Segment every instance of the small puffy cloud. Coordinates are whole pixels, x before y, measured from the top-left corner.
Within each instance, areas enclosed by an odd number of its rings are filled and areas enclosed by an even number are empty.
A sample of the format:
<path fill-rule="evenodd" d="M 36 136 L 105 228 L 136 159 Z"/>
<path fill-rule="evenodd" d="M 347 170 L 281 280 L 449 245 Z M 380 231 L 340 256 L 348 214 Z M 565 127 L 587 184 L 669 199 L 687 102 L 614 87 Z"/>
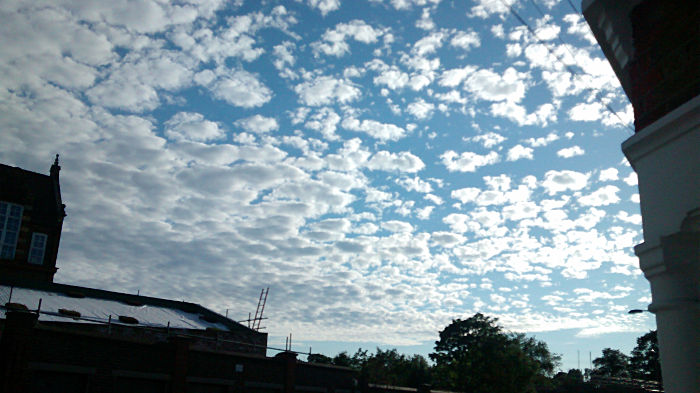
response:
<path fill-rule="evenodd" d="M 471 187 L 451 191 L 451 197 L 458 200 L 462 203 L 467 203 L 474 202 L 480 193 L 481 191 L 480 189 Z"/>
<path fill-rule="evenodd" d="M 428 54 L 433 53 L 442 46 L 445 34 L 441 32 L 435 32 L 419 40 L 414 44 L 413 51 L 416 55 L 421 56 Z"/>
<path fill-rule="evenodd" d="M 308 121 L 304 125 L 308 128 L 320 132 L 327 140 L 335 140 L 339 138 L 335 133 L 337 126 L 341 118 L 337 113 L 330 108 L 324 107 L 309 117 Z"/>
<path fill-rule="evenodd" d="M 300 101 L 305 104 L 311 106 L 316 106 L 327 105 L 338 102 L 342 104 L 357 100 L 361 94 L 360 89 L 348 80 L 338 79 L 328 76 L 321 76 L 312 80 L 304 82 L 294 87 L 295 92 L 299 95 Z"/>
<path fill-rule="evenodd" d="M 370 169 L 374 170 L 393 171 L 413 173 L 419 171 L 425 167 L 425 165 L 420 158 L 409 152 L 404 152 L 394 153 L 386 151 L 379 151 L 368 161 L 367 166 Z"/>
<path fill-rule="evenodd" d="M 605 107 L 601 104 L 597 102 L 589 103 L 580 103 L 570 109 L 568 113 L 571 120 L 578 121 L 600 121 L 603 117 L 603 112 L 605 111 Z"/>
<path fill-rule="evenodd" d="M 432 194 L 428 194 L 424 196 L 424 200 L 425 199 L 437 205 L 441 205 L 443 203 L 443 199 L 436 195 Z"/>
<path fill-rule="evenodd" d="M 614 181 L 619 179 L 619 173 L 617 169 L 615 168 L 609 168 L 607 169 L 601 170 L 599 176 L 599 181 Z"/>
<path fill-rule="evenodd" d="M 235 106 L 246 108 L 258 107 L 266 103 L 271 99 L 273 94 L 271 90 L 258 80 L 254 74 L 244 70 L 236 70 L 229 74 L 221 77 L 211 83 L 210 88 L 213 94 L 216 98 L 221 99 Z"/>
<path fill-rule="evenodd" d="M 435 107 L 435 105 L 431 103 L 427 102 L 421 98 L 416 101 L 412 103 L 407 106 L 407 112 L 411 114 L 418 119 L 424 119 L 430 117 Z"/>
<path fill-rule="evenodd" d="M 409 191 L 414 191 L 422 193 L 428 193 L 432 192 L 432 185 L 428 182 L 423 180 L 418 177 L 408 178 L 410 177 L 401 178 L 395 181 L 400 185 Z"/>
<path fill-rule="evenodd" d="M 342 127 L 349 130 L 366 133 L 375 138 L 384 141 L 390 140 L 395 141 L 400 139 L 405 136 L 406 132 L 404 128 L 388 123 L 383 123 L 373 120 L 363 120 L 361 121 L 353 117 L 348 117 L 342 121 Z"/>
<path fill-rule="evenodd" d="M 256 114 L 256 115 L 246 118 L 235 121 L 234 124 L 239 127 L 249 132 L 258 133 L 267 133 L 271 131 L 277 130 L 279 126 L 275 118 L 271 118 Z"/>
<path fill-rule="evenodd" d="M 458 171 L 459 172 L 474 172 L 478 168 L 483 166 L 495 164 L 501 159 L 497 152 L 491 152 L 485 155 L 481 155 L 471 152 L 462 152 L 461 154 L 451 150 L 450 150 L 443 153 L 440 157 L 443 163 L 450 172 Z"/>
<path fill-rule="evenodd" d="M 506 138 L 499 134 L 494 132 L 489 132 L 484 134 L 478 135 L 470 138 L 466 138 L 465 140 L 480 143 L 486 148 L 491 148 L 498 145 L 506 140 Z"/>
<path fill-rule="evenodd" d="M 491 0 L 477 0 L 475 5 L 471 8 L 470 16 L 477 17 L 485 19 L 492 15 L 497 14 L 505 14 L 509 12 L 509 8 L 516 0 L 505 0 L 501 1 Z"/>
<path fill-rule="evenodd" d="M 634 203 L 640 203 L 640 195 L 637 193 L 630 195 L 630 201 Z"/>
<path fill-rule="evenodd" d="M 357 41 L 367 44 L 377 42 L 378 38 L 385 32 L 381 29 L 376 29 L 361 20 L 353 20 L 347 23 L 340 23 L 334 29 L 326 31 L 322 37 L 322 41 L 313 43 L 312 47 L 316 53 L 321 52 L 327 55 L 332 55 L 338 57 L 342 56 L 349 52 L 349 44 L 346 42 L 347 38 L 352 38 Z"/>
<path fill-rule="evenodd" d="M 525 141 L 527 143 L 531 146 L 534 147 L 541 147 L 546 146 L 552 142 L 553 142 L 559 139 L 559 137 L 556 133 L 552 132 L 553 133 L 550 133 L 544 137 L 534 138 L 530 138 Z"/>
<path fill-rule="evenodd" d="M 429 219 L 431 214 L 435 207 L 435 206 L 430 205 L 423 208 L 420 208 L 416 209 L 416 216 L 418 219 L 425 220 Z"/>
<path fill-rule="evenodd" d="M 171 139 L 181 141 L 187 141 L 204 142 L 221 138 L 224 134 L 224 130 L 221 129 L 217 123 L 205 119 L 202 114 L 189 112 L 179 112 L 170 119 L 165 122 L 165 135 Z"/>
<path fill-rule="evenodd" d="M 636 173 L 637 172 L 631 172 L 628 176 L 623 179 L 624 182 L 630 186 L 636 186 L 638 183 L 638 177 Z"/>
<path fill-rule="evenodd" d="M 465 88 L 480 99 L 490 101 L 506 101 L 518 102 L 524 97 L 527 86 L 526 81 L 529 74 L 516 71 L 513 67 L 509 67 L 502 75 L 487 69 L 481 69 L 472 73 L 467 79 L 465 83 Z"/>
<path fill-rule="evenodd" d="M 339 0 L 307 0 L 310 7 L 318 9 L 321 13 L 324 16 L 330 12 L 339 9 L 341 4 Z"/>
<path fill-rule="evenodd" d="M 620 201 L 620 199 L 617 195 L 619 188 L 611 185 L 607 185 L 599 189 L 588 195 L 579 198 L 579 202 L 583 205 L 590 206 L 601 206 L 608 205 L 616 203 Z"/>
<path fill-rule="evenodd" d="M 550 196 L 560 192 L 568 190 L 578 191 L 582 189 L 587 185 L 590 175 L 590 174 L 567 170 L 557 171 L 555 170 L 551 170 L 546 173 L 542 185 L 547 191 Z"/>
<path fill-rule="evenodd" d="M 526 159 L 533 160 L 533 149 L 528 147 L 523 146 L 519 144 L 508 150 L 507 157 L 507 161 L 516 161 L 520 159 Z"/>
<path fill-rule="evenodd" d="M 573 147 L 561 149 L 557 153 L 558 157 L 569 158 L 576 156 L 579 156 L 585 154 L 585 152 L 581 147 L 577 146 L 571 146 Z"/>
<path fill-rule="evenodd" d="M 642 216 L 639 214 L 629 214 L 625 211 L 620 211 L 616 216 L 616 218 L 624 222 L 625 222 L 637 225 L 641 225 L 642 223 Z"/>
<path fill-rule="evenodd" d="M 467 32 L 465 31 L 460 31 L 451 39 L 450 44 L 451 46 L 461 48 L 465 50 L 468 50 L 473 47 L 479 47 L 481 43 L 479 36 L 476 32 L 472 31 Z"/>
<path fill-rule="evenodd" d="M 391 220 L 382 223 L 381 225 L 382 229 L 392 232 L 398 233 L 403 232 L 409 232 L 407 233 L 413 232 L 413 226 L 407 222 L 395 220 Z"/>
<path fill-rule="evenodd" d="M 446 70 L 443 72 L 438 83 L 442 86 L 449 87 L 453 87 L 457 86 L 463 82 L 469 75 L 477 69 L 476 67 L 467 65 L 466 67 Z"/>

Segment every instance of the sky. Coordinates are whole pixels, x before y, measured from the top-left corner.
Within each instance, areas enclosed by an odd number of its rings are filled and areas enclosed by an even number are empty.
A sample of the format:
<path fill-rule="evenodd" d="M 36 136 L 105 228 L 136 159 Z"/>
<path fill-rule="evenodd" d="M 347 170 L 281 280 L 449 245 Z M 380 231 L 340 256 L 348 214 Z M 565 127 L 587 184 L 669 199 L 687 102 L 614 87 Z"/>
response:
<path fill-rule="evenodd" d="M 427 356 L 445 325 L 478 312 L 497 318 L 507 330 L 533 335 L 564 356 L 562 368 L 585 367 L 605 346 L 630 351 L 637 337 L 655 327 L 651 315 L 627 315 L 627 309 L 647 307 L 651 294 L 631 248 L 642 241 L 637 177 L 620 151 L 620 143 L 631 135 L 632 108 L 581 15 L 579 1 L 533 0 L 432 0 L 160 1 L 5 1 L 0 2 L 0 162 L 47 174 L 55 154 L 60 153 L 62 195 L 67 207 L 55 281 L 195 302 L 242 321 L 255 311 L 261 289 L 270 287 L 263 324 L 271 345 L 282 347 L 291 332 L 294 350 L 333 354 L 378 346 Z"/>

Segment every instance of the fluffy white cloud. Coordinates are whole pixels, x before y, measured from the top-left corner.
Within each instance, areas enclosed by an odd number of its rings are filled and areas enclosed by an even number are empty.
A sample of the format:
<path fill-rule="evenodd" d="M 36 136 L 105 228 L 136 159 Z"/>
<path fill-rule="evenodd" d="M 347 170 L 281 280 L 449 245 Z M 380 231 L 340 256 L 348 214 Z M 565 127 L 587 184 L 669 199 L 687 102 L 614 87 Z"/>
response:
<path fill-rule="evenodd" d="M 480 189 L 472 187 L 463 188 L 461 189 L 451 191 L 451 197 L 458 200 L 463 203 L 474 202 L 481 191 Z"/>
<path fill-rule="evenodd" d="M 512 67 L 508 67 L 502 75 L 487 69 L 481 69 L 472 73 L 466 80 L 465 84 L 465 88 L 475 96 L 480 99 L 490 101 L 502 101 L 506 100 L 514 102 L 519 102 L 524 96 L 526 91 L 528 74 L 519 72 Z"/>
<path fill-rule="evenodd" d="M 523 146 L 519 144 L 508 150 L 507 157 L 507 161 L 515 161 L 521 159 L 526 159 L 533 160 L 533 149 L 528 147 Z"/>
<path fill-rule="evenodd" d="M 468 50 L 473 47 L 479 47 L 481 43 L 478 33 L 471 31 L 460 31 L 450 40 L 450 45 L 454 47 L 458 47 L 463 49 Z"/>
<path fill-rule="evenodd" d="M 219 77 L 208 85 L 215 97 L 223 100 L 235 106 L 247 108 L 259 107 L 271 100 L 273 94 L 271 90 L 266 86 L 253 74 L 244 70 L 235 70 Z"/>
<path fill-rule="evenodd" d="M 636 173 L 637 172 L 632 172 L 622 180 L 630 186 L 636 186 L 638 183 L 638 177 Z"/>
<path fill-rule="evenodd" d="M 170 139 L 182 141 L 195 141 L 204 142 L 219 139 L 224 136 L 224 130 L 220 128 L 217 123 L 206 120 L 202 114 L 189 112 L 179 112 L 165 122 L 165 135 Z"/>
<path fill-rule="evenodd" d="M 423 180 L 418 177 L 408 178 L 410 177 L 401 178 L 396 180 L 397 183 L 409 191 L 414 191 L 422 193 L 428 193 L 432 192 L 432 185 L 428 182 Z"/>
<path fill-rule="evenodd" d="M 440 156 L 442 162 L 450 172 L 458 171 L 459 172 L 474 172 L 478 168 L 483 166 L 495 164 L 501 159 L 497 152 L 491 152 L 485 155 L 481 155 L 471 152 L 466 152 L 458 153 L 449 149 Z"/>
<path fill-rule="evenodd" d="M 376 42 L 385 31 L 382 29 L 376 29 L 361 20 L 353 20 L 347 23 L 340 23 L 334 29 L 326 31 L 323 35 L 321 42 L 312 43 L 312 46 L 317 53 L 322 52 L 327 55 L 331 55 L 339 57 L 344 55 L 350 51 L 349 45 L 346 41 L 348 37 L 352 38 L 357 41 L 367 44 Z"/>
<path fill-rule="evenodd" d="M 609 169 L 601 170 L 599 176 L 599 181 L 614 181 L 619 179 L 619 171 L 615 168 L 607 168 Z"/>
<path fill-rule="evenodd" d="M 534 138 L 530 138 L 525 141 L 527 143 L 531 146 L 534 147 L 541 147 L 549 145 L 550 143 L 555 141 L 559 139 L 559 137 L 556 133 L 552 132 L 553 133 L 550 133 L 544 137 Z"/>
<path fill-rule="evenodd" d="M 569 148 L 560 149 L 562 150 L 557 151 L 557 155 L 564 158 L 569 158 L 582 155 L 586 153 L 585 152 L 581 147 L 577 146 L 573 146 Z"/>
<path fill-rule="evenodd" d="M 617 192 L 619 192 L 619 188 L 611 185 L 606 185 L 588 195 L 583 196 L 578 199 L 582 205 L 593 206 L 601 206 L 613 204 L 619 202 L 620 198 L 617 196 Z"/>
<path fill-rule="evenodd" d="M 506 140 L 502 135 L 494 132 L 490 132 L 483 134 L 479 135 L 469 138 L 464 139 L 467 140 L 480 143 L 486 148 L 491 148 L 500 144 Z"/>
<path fill-rule="evenodd" d="M 460 84 L 466 79 L 468 75 L 475 71 L 477 67 L 467 65 L 466 67 L 446 70 L 443 72 L 440 78 L 439 83 L 441 86 L 452 87 L 458 86 Z"/>
<path fill-rule="evenodd" d="M 328 76 L 321 76 L 312 80 L 304 82 L 294 87 L 295 92 L 299 95 L 300 101 L 305 104 L 311 106 L 315 106 L 328 105 L 336 102 L 341 103 L 348 103 L 359 98 L 361 93 L 359 88 L 354 85 L 351 81 L 338 79 Z"/>
<path fill-rule="evenodd" d="M 420 158 L 409 152 L 404 152 L 394 153 L 386 151 L 380 151 L 372 156 L 367 165 L 368 169 L 377 170 L 407 172 L 411 173 L 419 171 L 425 167 L 425 165 Z"/>
<path fill-rule="evenodd" d="M 307 0 L 310 7 L 318 9 L 322 14 L 324 16 L 330 12 L 339 9 L 341 4 L 339 0 Z"/>
<path fill-rule="evenodd" d="M 425 119 L 431 116 L 435 106 L 434 104 L 427 102 L 421 98 L 416 101 L 409 104 L 406 109 L 408 113 L 409 113 L 418 119 Z"/>
<path fill-rule="evenodd" d="M 445 37 L 445 34 L 441 32 L 434 32 L 429 35 L 424 37 L 416 42 L 413 47 L 413 52 L 418 56 L 422 56 L 433 53 L 442 46 L 443 42 L 442 42 Z"/>
<path fill-rule="evenodd" d="M 547 191 L 550 196 L 560 192 L 568 190 L 578 191 L 584 188 L 588 183 L 590 174 L 586 173 L 581 173 L 576 171 L 566 170 L 559 171 L 551 170 L 547 172 L 546 171 L 542 185 Z"/>
<path fill-rule="evenodd" d="M 238 120 L 234 122 L 235 125 L 242 128 L 247 131 L 257 133 L 266 133 L 277 130 L 279 127 L 277 120 L 274 118 L 267 117 L 257 114 L 256 115 L 246 118 Z"/>
<path fill-rule="evenodd" d="M 341 124 L 343 128 L 350 130 L 367 133 L 369 135 L 375 138 L 383 141 L 400 139 L 405 136 L 406 130 L 393 124 L 383 123 L 373 120 L 363 120 L 361 121 L 352 117 L 347 117 Z"/>
<path fill-rule="evenodd" d="M 327 140 L 335 140 L 339 138 L 335 133 L 337 126 L 341 118 L 337 113 L 330 108 L 324 107 L 313 114 L 305 124 L 305 127 L 320 132 Z"/>

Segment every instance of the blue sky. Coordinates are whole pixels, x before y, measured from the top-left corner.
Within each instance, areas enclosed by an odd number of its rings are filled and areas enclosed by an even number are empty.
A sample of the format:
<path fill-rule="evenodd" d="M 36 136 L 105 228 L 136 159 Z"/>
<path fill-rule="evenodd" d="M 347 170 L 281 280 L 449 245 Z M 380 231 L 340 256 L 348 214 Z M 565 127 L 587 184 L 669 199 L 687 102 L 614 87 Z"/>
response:
<path fill-rule="evenodd" d="M 68 206 L 56 281 L 197 302 L 243 320 L 254 310 L 261 287 L 271 287 L 266 312 L 270 344 L 281 345 L 291 331 L 296 349 L 334 353 L 377 346 L 396 347 L 407 353 L 429 354 L 438 332 L 454 318 L 465 318 L 478 311 L 498 318 L 506 328 L 535 335 L 564 357 L 564 368 L 577 367 L 577 350 L 583 367 L 607 345 L 629 351 L 636 337 L 655 327 L 649 315 L 627 316 L 628 308 L 644 308 L 651 298 L 631 247 L 642 241 L 636 176 L 620 152 L 620 143 L 631 135 L 631 107 L 579 12 L 579 2 L 490 0 L 462 1 L 418 0 L 196 1 L 9 1 L 0 8 L 0 162 L 46 173 L 55 153 L 61 153 L 63 199 Z M 506 5 L 510 5 L 535 33 L 523 26 Z"/>

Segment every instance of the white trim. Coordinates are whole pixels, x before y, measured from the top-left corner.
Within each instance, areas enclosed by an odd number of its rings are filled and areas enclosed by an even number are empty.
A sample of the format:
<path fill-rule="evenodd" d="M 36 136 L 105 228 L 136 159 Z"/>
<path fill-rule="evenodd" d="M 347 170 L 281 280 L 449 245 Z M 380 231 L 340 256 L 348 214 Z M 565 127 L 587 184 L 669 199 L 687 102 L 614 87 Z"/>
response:
<path fill-rule="evenodd" d="M 9 202 L 4 201 L 0 201 L 2 203 L 7 205 L 6 210 L 4 213 L 5 217 L 4 221 L 0 223 L 0 257 L 2 254 L 2 249 L 5 245 L 10 246 L 9 244 L 5 244 L 5 237 L 7 233 L 7 224 L 10 218 L 10 212 L 12 207 L 15 206 L 19 207 L 20 210 L 19 215 L 19 221 L 18 226 L 16 232 L 16 237 L 14 242 L 11 246 L 12 246 L 12 252 L 9 258 L 5 258 L 12 260 L 15 258 L 17 243 L 19 238 L 20 232 L 22 225 L 22 220 L 24 207 L 21 205 Z"/>
<path fill-rule="evenodd" d="M 32 237 L 28 254 L 27 259 L 28 263 L 36 265 L 43 265 L 48 238 L 47 234 L 36 232 L 32 233 Z M 40 237 L 44 238 L 43 246 L 41 248 L 41 255 L 38 261 L 33 261 L 32 256 L 35 246 L 35 241 Z"/>

